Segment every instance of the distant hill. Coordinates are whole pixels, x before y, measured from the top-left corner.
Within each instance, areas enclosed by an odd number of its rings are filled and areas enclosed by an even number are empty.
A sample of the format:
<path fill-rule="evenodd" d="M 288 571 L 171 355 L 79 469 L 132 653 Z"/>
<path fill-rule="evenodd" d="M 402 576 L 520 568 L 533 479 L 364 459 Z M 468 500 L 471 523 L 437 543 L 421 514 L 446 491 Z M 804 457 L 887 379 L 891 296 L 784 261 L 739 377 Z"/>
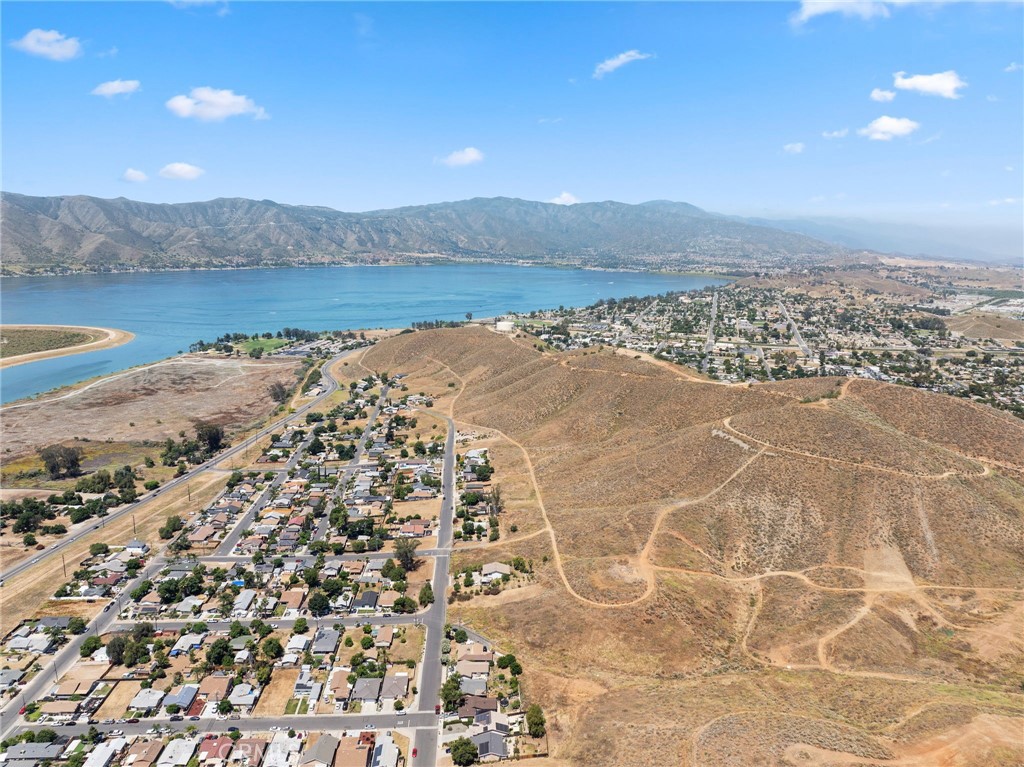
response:
<path fill-rule="evenodd" d="M 949 226 L 941 224 L 930 226 L 850 218 L 809 217 L 789 219 L 737 218 L 747 224 L 777 228 L 805 235 L 850 248 L 918 256 L 1019 265 L 1024 251 L 1024 237 L 1020 228 L 1012 229 L 988 226 Z"/>
<path fill-rule="evenodd" d="M 712 264 L 742 264 L 757 256 L 760 264 L 803 258 L 816 261 L 842 254 L 844 249 L 804 235 L 712 214 L 689 204 L 661 201 L 632 205 L 615 202 L 584 203 L 568 206 L 506 198 L 484 198 L 361 213 L 346 213 L 323 207 L 297 206 L 236 198 L 179 204 L 151 204 L 120 198 L 110 200 L 84 196 L 34 197 L 4 192 L 2 200 L 2 243 L 5 273 L 272 266 L 295 264 L 371 263 L 429 257 L 511 260 L 587 265 L 676 268 Z"/>

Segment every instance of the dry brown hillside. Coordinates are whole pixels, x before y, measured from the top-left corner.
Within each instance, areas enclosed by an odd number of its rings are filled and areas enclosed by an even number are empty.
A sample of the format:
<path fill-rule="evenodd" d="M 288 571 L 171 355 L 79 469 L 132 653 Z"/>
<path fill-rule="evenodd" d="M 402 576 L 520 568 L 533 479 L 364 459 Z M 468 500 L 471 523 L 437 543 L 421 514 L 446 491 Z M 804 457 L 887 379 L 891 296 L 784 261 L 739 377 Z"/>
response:
<path fill-rule="evenodd" d="M 520 532 L 503 529 L 500 542 L 458 554 L 455 566 L 518 555 L 533 559 L 537 583 L 528 587 L 453 605 L 453 613 L 525 658 L 527 695 L 550 711 L 553 754 L 574 764 L 597 765 L 844 765 L 1021 764 L 1024 721 L 1024 424 L 993 411 L 938 395 L 869 382 L 821 379 L 746 387 L 708 383 L 680 369 L 609 351 L 553 354 L 482 328 L 412 332 L 384 341 L 364 356 L 369 369 L 407 372 L 409 389 L 434 393 L 438 410 L 451 412 L 461 430 L 487 436 Z"/>

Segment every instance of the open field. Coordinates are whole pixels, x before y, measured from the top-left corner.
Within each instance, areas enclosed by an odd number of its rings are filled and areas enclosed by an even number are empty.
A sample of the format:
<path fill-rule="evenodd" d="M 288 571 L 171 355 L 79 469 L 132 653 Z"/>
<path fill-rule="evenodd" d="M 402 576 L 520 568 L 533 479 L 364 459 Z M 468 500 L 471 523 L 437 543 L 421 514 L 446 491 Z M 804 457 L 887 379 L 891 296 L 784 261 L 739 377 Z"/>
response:
<path fill-rule="evenodd" d="M 0 326 L 0 369 L 44 359 L 112 348 L 130 342 L 134 337 L 133 333 L 116 329 L 70 326 L 44 325 L 9 325 Z"/>
<path fill-rule="evenodd" d="M 245 430 L 261 421 L 276 408 L 266 389 L 276 380 L 292 386 L 300 363 L 290 359 L 254 360 L 214 359 L 186 356 L 134 369 L 35 400 L 6 405 L 0 412 L 4 421 L 5 461 L 29 454 L 41 447 L 58 442 L 107 441 L 128 445 L 176 439 L 182 430 L 191 435 L 197 422 L 208 421 L 224 426 L 229 436 Z"/>
<path fill-rule="evenodd" d="M 1002 315 L 979 312 L 971 312 L 966 314 L 953 316 L 945 319 L 947 327 L 971 339 L 992 339 L 1013 341 L 1024 340 L 1024 321 Z"/>
<path fill-rule="evenodd" d="M 1024 424 L 993 410 L 947 397 L 869 381 L 823 380 L 738 387 L 710 384 L 671 368 L 608 352 L 546 353 L 521 340 L 470 328 L 408 334 L 388 340 L 365 354 L 366 367 L 406 372 L 409 390 L 434 394 L 436 412 L 452 412 L 460 432 L 486 436 L 500 482 L 508 481 L 520 532 L 482 549 L 464 549 L 455 565 L 520 555 L 534 563 L 534 582 L 523 589 L 452 604 L 450 621 L 467 623 L 523 659 L 527 702 L 539 701 L 547 711 L 553 757 L 582 765 L 896 764 L 1020 764 L 1024 758 L 1024 642 Z"/>

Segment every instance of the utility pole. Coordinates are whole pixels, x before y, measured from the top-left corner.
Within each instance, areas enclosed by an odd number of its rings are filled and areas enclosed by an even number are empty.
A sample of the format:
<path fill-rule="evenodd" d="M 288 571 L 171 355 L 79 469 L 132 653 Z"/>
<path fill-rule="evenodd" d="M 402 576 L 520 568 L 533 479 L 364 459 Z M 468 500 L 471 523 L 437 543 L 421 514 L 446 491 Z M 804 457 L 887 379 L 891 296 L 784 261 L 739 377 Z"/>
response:
<path fill-rule="evenodd" d="M 189 483 L 186 483 L 186 487 L 188 495 L 188 502 L 191 502 L 190 485 Z"/>
<path fill-rule="evenodd" d="M 134 513 L 130 516 L 132 517 L 133 527 L 133 536 L 134 534 L 137 538 L 137 531 L 135 514 Z"/>
<path fill-rule="evenodd" d="M 64 577 L 67 578 L 67 574 L 65 556 L 63 552 L 61 554 L 63 571 Z"/>

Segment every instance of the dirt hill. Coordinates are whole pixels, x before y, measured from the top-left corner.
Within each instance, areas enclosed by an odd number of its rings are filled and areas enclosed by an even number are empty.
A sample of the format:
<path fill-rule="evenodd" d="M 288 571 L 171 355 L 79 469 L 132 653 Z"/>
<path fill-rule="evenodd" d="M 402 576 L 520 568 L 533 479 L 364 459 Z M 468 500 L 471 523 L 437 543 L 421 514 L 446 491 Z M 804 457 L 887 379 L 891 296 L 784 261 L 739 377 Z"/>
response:
<path fill-rule="evenodd" d="M 456 566 L 518 555 L 533 559 L 536 586 L 454 604 L 454 614 L 527 659 L 527 693 L 552 711 L 554 755 L 575 764 L 895 764 L 1020 764 L 1024 665 L 1024 424 L 991 410 L 943 396 L 861 380 L 820 379 L 753 386 L 728 386 L 702 380 L 691 372 L 612 350 L 554 354 L 479 327 L 404 334 L 377 345 L 363 360 L 368 368 L 409 373 L 408 389 L 436 394 L 435 409 L 451 411 L 461 430 L 487 437 L 511 510 L 498 543 L 457 555 Z"/>

